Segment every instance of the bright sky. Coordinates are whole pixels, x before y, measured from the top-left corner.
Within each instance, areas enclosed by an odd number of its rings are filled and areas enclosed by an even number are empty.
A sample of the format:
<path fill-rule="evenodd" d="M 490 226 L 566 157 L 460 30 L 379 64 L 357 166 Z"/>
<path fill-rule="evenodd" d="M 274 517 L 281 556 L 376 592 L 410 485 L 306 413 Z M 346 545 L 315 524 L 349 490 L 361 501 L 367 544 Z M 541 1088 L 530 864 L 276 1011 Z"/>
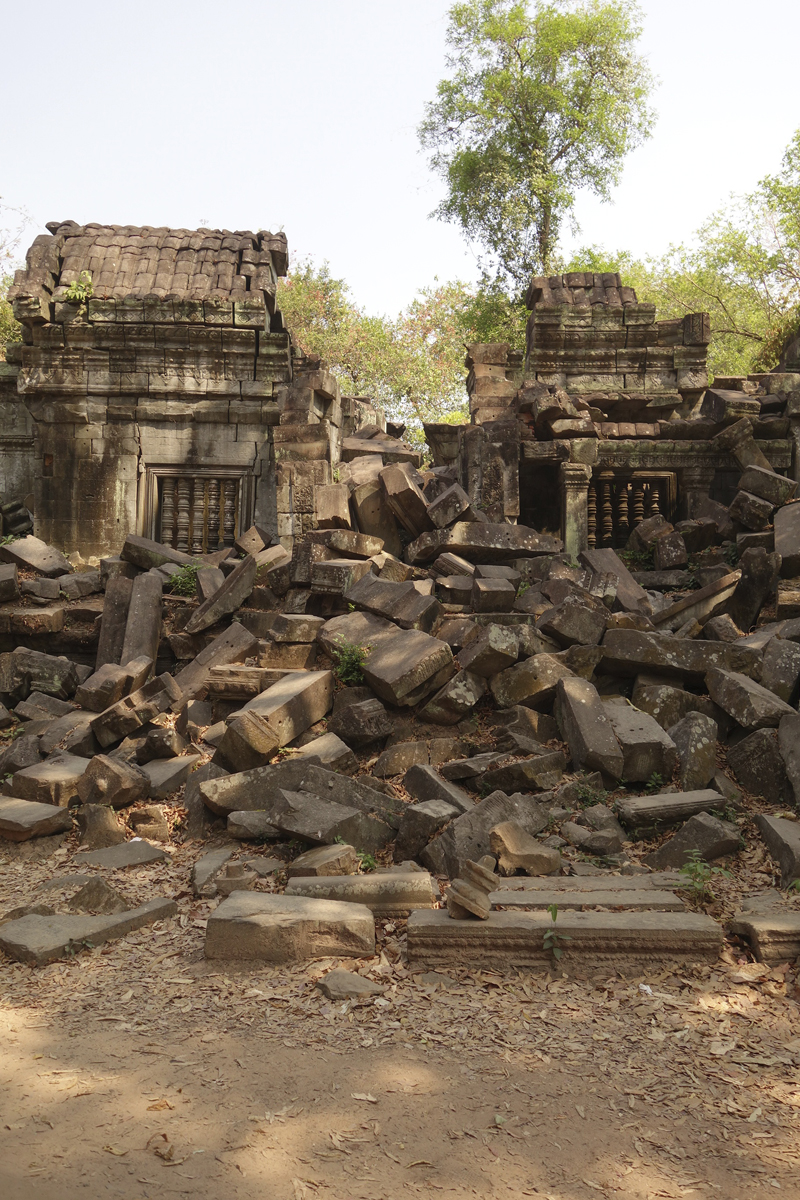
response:
<path fill-rule="evenodd" d="M 444 32 L 450 0 L 190 0 L 139 0 L 135 5 L 96 0 L 4 5 L 4 118 L 0 193 L 5 204 L 26 207 L 34 221 L 28 240 L 50 219 L 135 224 L 285 229 L 292 252 L 327 261 L 369 311 L 394 313 L 410 301 L 418 287 L 440 280 L 476 277 L 475 259 L 456 229 L 428 219 L 442 192 L 418 149 L 415 129 L 444 69 Z M 763 174 L 775 170 L 800 116 L 800 0 L 644 0 L 645 26 L 642 47 L 661 83 L 654 100 L 659 116 L 654 138 L 630 158 L 612 206 L 581 200 L 579 244 L 595 243 L 643 254 L 683 239 L 733 191 L 749 189 Z"/>

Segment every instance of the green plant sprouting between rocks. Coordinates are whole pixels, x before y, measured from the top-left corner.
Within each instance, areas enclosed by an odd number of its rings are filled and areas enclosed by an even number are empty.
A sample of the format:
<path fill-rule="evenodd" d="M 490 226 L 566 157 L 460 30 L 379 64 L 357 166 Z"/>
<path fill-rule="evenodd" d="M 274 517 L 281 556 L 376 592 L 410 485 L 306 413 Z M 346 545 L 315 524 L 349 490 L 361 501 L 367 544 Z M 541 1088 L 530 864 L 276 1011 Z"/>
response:
<path fill-rule="evenodd" d="M 547 911 L 551 918 L 553 925 L 545 930 L 543 938 L 543 949 L 551 954 L 555 962 L 563 956 L 564 951 L 560 943 L 572 940 L 570 936 L 559 932 L 556 928 L 556 923 L 558 915 L 558 905 L 554 903 L 547 907 Z"/>
<path fill-rule="evenodd" d="M 359 686 L 363 681 L 363 669 L 371 646 L 352 643 L 340 638 L 337 644 L 333 646 L 331 651 L 334 662 L 334 672 L 338 680 L 345 686 Z"/>
<path fill-rule="evenodd" d="M 727 878 L 731 878 L 731 872 L 725 869 L 711 866 L 702 858 L 699 850 L 694 849 L 689 852 L 689 860 L 678 872 L 687 879 L 686 887 L 691 891 L 693 898 L 699 901 L 716 899 L 714 893 L 710 886 L 710 881 L 715 875 Z"/>
<path fill-rule="evenodd" d="M 360 850 L 355 850 L 358 861 L 360 870 L 364 873 L 368 873 L 377 870 L 377 862 L 373 854 Z M 346 845 L 345 839 L 341 835 L 337 835 L 334 839 L 335 844 Z"/>
<path fill-rule="evenodd" d="M 73 281 L 67 289 L 65 296 L 66 300 L 71 303 L 85 304 L 93 295 L 93 284 L 91 275 L 89 271 L 82 270 L 77 280 Z"/>
<path fill-rule="evenodd" d="M 192 597 L 196 594 L 197 574 L 200 567 L 195 564 L 186 564 L 170 577 L 170 589 L 172 594 L 185 597 Z"/>

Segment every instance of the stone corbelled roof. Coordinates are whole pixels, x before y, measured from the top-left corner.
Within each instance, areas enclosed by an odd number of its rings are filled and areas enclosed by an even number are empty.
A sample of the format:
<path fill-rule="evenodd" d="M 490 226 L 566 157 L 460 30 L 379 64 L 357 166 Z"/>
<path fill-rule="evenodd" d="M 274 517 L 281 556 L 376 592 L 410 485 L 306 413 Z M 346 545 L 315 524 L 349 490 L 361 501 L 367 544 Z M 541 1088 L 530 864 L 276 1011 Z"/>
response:
<path fill-rule="evenodd" d="M 536 277 L 531 281 L 526 296 L 526 305 L 530 310 L 536 305 L 603 305 L 615 307 L 636 304 L 638 299 L 633 288 L 623 286 L 619 273 L 569 272 L 559 276 Z"/>
<path fill-rule="evenodd" d="M 287 269 L 287 241 L 284 233 L 200 229 L 196 230 L 90 224 L 81 227 L 74 222 L 52 222 L 47 225 L 50 234 L 37 236 L 26 257 L 26 267 L 16 274 L 10 298 L 62 299 L 68 288 L 85 270 L 90 273 L 95 298 L 151 297 L 187 299 L 243 299 L 249 294 L 274 294 L 277 276 L 284 275 Z"/>

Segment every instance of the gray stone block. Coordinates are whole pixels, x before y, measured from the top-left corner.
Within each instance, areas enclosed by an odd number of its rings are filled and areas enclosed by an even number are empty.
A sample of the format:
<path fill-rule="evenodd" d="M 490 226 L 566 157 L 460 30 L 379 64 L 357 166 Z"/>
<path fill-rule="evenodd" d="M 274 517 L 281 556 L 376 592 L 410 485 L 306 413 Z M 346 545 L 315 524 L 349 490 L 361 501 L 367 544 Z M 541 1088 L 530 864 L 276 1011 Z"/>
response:
<path fill-rule="evenodd" d="M 339 875 L 328 877 L 292 877 L 287 883 L 285 895 L 290 896 L 303 896 L 314 899 L 334 900 L 366 905 L 375 916 L 406 918 L 411 911 L 422 908 L 432 908 L 434 896 L 431 877 L 426 871 L 416 871 L 405 874 L 399 871 L 375 872 L 364 875 Z"/>
<path fill-rule="evenodd" d="M 332 956 L 368 957 L 375 953 L 374 915 L 364 905 L 248 892 L 235 892 L 218 906 L 208 919 L 204 954 L 208 959 L 225 960 L 243 959 L 275 963 L 287 963 Z"/>
<path fill-rule="evenodd" d="M 702 861 L 707 862 L 739 852 L 741 836 L 736 825 L 703 812 L 690 817 L 676 834 L 655 851 L 647 855 L 643 860 L 650 867 L 658 870 L 679 869 L 692 860 L 692 856 L 696 853 Z"/>
<path fill-rule="evenodd" d="M 30 915 L 0 926 L 0 948 L 14 960 L 38 966 L 70 957 L 78 950 L 88 946 L 94 947 L 160 920 L 167 919 L 177 913 L 177 905 L 172 899 L 161 898 L 152 900 L 133 910 L 106 916 L 44 916 Z"/>

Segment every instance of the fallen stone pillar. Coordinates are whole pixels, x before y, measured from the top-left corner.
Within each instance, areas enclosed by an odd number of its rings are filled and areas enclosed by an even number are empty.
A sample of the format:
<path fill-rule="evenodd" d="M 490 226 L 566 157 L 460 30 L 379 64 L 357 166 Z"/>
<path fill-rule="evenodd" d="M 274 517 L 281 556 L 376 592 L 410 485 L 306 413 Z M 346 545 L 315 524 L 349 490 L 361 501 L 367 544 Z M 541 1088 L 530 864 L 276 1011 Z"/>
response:
<path fill-rule="evenodd" d="M 139 575 L 133 582 L 131 597 L 120 661 L 124 663 L 143 656 L 148 658 L 155 664 L 157 657 L 162 625 L 162 583 L 156 576 L 148 574 Z"/>
<path fill-rule="evenodd" d="M 366 905 L 375 916 L 406 918 L 411 911 L 419 909 L 431 909 L 433 905 L 433 894 L 431 876 L 425 871 L 414 871 L 406 873 L 397 871 L 367 874 L 323 877 L 295 877 L 288 880 L 285 895 L 290 896 L 304 896 L 310 898 L 343 901 Z"/>

